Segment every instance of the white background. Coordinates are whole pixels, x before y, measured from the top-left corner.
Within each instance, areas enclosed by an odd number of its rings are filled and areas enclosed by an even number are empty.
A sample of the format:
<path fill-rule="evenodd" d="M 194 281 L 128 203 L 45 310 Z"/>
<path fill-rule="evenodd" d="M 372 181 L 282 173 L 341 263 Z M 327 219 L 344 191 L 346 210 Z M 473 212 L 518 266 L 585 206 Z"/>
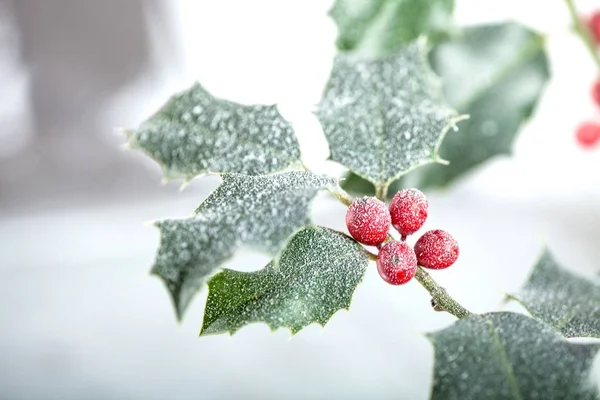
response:
<path fill-rule="evenodd" d="M 19 42 L 9 14 L 0 19 L 1 55 L 0 158 L 4 157 L 0 179 L 0 389 L 1 398 L 100 398 L 104 399 L 225 398 L 380 398 L 427 399 L 432 371 L 433 351 L 422 332 L 443 328 L 454 321 L 452 316 L 431 312 L 427 294 L 415 281 L 401 287 L 386 286 L 371 268 L 356 292 L 351 312 L 337 312 L 325 329 L 311 325 L 291 339 L 284 329 L 271 334 L 265 325 L 252 325 L 231 336 L 197 338 L 206 292 L 197 296 L 181 325 L 177 324 L 163 283 L 148 274 L 158 242 L 158 231 L 143 224 L 151 219 L 188 215 L 217 183 L 214 178 L 197 179 L 181 194 L 175 184 L 158 189 L 138 188 L 135 181 L 125 179 L 123 191 L 103 198 L 103 184 L 81 172 L 93 192 L 57 189 L 64 181 L 41 178 L 53 165 L 22 161 L 46 127 L 31 127 L 35 100 L 28 91 L 37 68 L 18 60 Z M 493 160 L 445 191 L 429 194 L 430 216 L 425 227 L 449 229 L 459 240 L 462 255 L 454 267 L 433 274 L 458 300 L 477 313 L 497 309 L 505 293 L 517 290 L 545 244 L 564 265 L 590 277 L 600 270 L 600 148 L 584 152 L 573 139 L 574 128 L 582 119 L 600 119 L 599 110 L 589 100 L 589 87 L 598 72 L 578 38 L 571 33 L 568 13 L 563 2 L 457 0 L 456 19 L 462 24 L 511 19 L 519 20 L 546 34 L 553 77 L 534 117 L 526 126 L 515 145 L 513 157 Z M 159 187 L 160 170 L 141 155 L 117 153 L 123 139 L 112 135 L 113 126 L 135 126 L 175 91 L 185 88 L 198 78 L 214 94 L 244 103 L 277 103 L 299 133 L 306 163 L 320 170 L 335 169 L 323 162 L 327 154 L 325 141 L 309 109 L 318 99 L 334 55 L 335 27 L 326 14 L 331 2 L 263 0 L 182 1 L 165 2 L 158 12 L 149 14 L 151 66 L 114 92 L 92 115 L 97 135 L 119 158 L 130 157 L 147 181 Z M 313 211 L 316 222 L 343 229 L 344 208 L 324 195 L 316 201 Z M 226 265 L 237 269 L 258 269 L 268 261 L 260 254 L 243 254 Z M 70 162 L 74 148 L 63 154 L 72 170 L 84 169 L 88 158 Z M 599 1 L 579 1 L 582 11 L 600 7 Z M 120 171 L 112 171 L 103 182 L 118 178 Z M 69 142 L 86 132 L 69 132 Z M 32 0 L 6 5 L 8 11 Z M 86 145 L 82 149 L 93 155 L 96 148 Z"/>

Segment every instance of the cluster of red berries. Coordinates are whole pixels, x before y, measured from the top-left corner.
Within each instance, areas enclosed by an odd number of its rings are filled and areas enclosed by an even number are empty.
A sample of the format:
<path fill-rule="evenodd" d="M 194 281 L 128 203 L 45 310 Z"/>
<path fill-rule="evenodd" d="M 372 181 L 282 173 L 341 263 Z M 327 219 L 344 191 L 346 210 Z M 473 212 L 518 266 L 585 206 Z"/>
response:
<path fill-rule="evenodd" d="M 596 145 L 600 139 L 600 123 L 592 121 L 586 121 L 579 125 L 576 131 L 576 139 L 580 145 L 586 148 L 590 148 Z M 600 11 L 597 11 L 588 18 L 586 22 L 590 35 L 597 45 L 600 46 Z M 591 96 L 596 105 L 600 106 L 600 79 L 594 82 L 591 89 Z"/>
<path fill-rule="evenodd" d="M 442 230 L 431 230 L 422 235 L 412 249 L 405 241 L 406 237 L 414 233 L 422 227 L 428 215 L 428 203 L 424 194 L 416 189 L 405 189 L 398 192 L 392 199 L 388 208 L 386 204 L 374 197 L 367 196 L 354 200 L 347 211 L 346 218 L 347 227 L 352 237 L 362 244 L 375 246 L 379 248 L 377 260 L 377 265 L 380 276 L 387 282 L 394 285 L 398 285 L 406 283 L 414 277 L 418 265 L 432 269 L 441 269 L 449 267 L 457 260 L 459 252 L 457 241 L 448 233 Z M 384 244 L 390 229 L 391 225 L 401 234 L 401 241 L 390 240 Z"/>

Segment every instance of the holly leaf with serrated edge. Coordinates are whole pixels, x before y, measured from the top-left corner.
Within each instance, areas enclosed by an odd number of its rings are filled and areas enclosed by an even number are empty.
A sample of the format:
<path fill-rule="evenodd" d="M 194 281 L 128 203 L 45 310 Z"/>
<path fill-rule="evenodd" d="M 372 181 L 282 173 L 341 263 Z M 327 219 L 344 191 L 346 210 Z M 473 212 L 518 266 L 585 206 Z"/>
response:
<path fill-rule="evenodd" d="M 264 322 L 273 330 L 283 327 L 289 328 L 293 335 L 310 324 L 317 323 L 324 326 L 337 310 L 349 308 L 353 293 L 362 279 L 369 261 L 369 256 L 362 246 L 349 237 L 341 233 L 324 227 L 310 226 L 301 230 L 292 237 L 279 256 L 260 271 L 250 272 L 240 272 L 226 269 L 211 278 L 208 284 L 209 289 L 201 335 L 215 334 L 228 332 L 232 334 L 245 325 L 258 322 Z"/>
<path fill-rule="evenodd" d="M 600 344 L 580 344 L 570 343 L 549 326 L 524 315 L 506 312 L 479 315 L 471 315 L 456 322 L 446 329 L 427 335 L 434 347 L 435 353 L 433 386 L 431 396 L 432 400 L 480 400 L 484 399 L 553 400 L 575 399 L 580 400 L 598 400 L 598 390 L 591 374 L 594 357 L 600 348 Z"/>
<path fill-rule="evenodd" d="M 447 36 L 452 27 L 451 17 L 454 7 L 454 0 L 336 0 L 329 14 L 335 22 L 338 28 L 338 36 L 335 44 L 340 51 L 349 51 L 373 58 L 389 55 L 397 51 L 404 45 L 413 41 L 422 35 L 426 35 L 432 42 Z"/>
<path fill-rule="evenodd" d="M 214 97 L 198 83 L 189 89 L 173 96 L 160 110 L 141 125 L 139 129 L 125 132 L 129 137 L 128 147 L 141 150 L 160 164 L 166 179 L 175 178 L 190 179 L 200 174 L 213 173 L 241 173 L 251 175 L 267 174 L 300 165 L 300 149 L 292 126 L 280 114 L 275 105 L 243 105 Z"/>
<path fill-rule="evenodd" d="M 403 48 L 392 56 L 376 60 L 368 60 L 352 55 L 337 55 L 329 80 L 316 112 L 329 145 L 331 158 L 377 186 L 386 186 L 410 170 L 429 163 L 442 161 L 438 155 L 438 149 L 445 134 L 459 119 L 456 113 L 446 105 L 442 95 L 439 81 L 431 70 L 426 59 L 423 39 Z"/>
<path fill-rule="evenodd" d="M 551 325 L 567 337 L 593 337 L 600 338 L 600 285 L 593 281 L 574 275 L 560 266 L 549 251 L 545 250 L 524 286 L 516 294 L 508 296 L 521 304 L 535 317 Z"/>
<path fill-rule="evenodd" d="M 152 272 L 164 281 L 172 297 L 178 319 L 182 316 L 191 299 L 202 286 L 206 278 L 239 249 L 248 248 L 264 251 L 272 255 L 276 254 L 292 233 L 309 223 L 309 204 L 319 189 L 336 187 L 336 180 L 303 171 L 295 171 L 263 176 L 252 176 L 237 174 L 224 174 L 222 183 L 198 208 L 192 217 L 181 219 L 168 219 L 155 223 L 160 230 L 161 241 Z"/>
<path fill-rule="evenodd" d="M 446 137 L 440 147 L 440 157 L 449 161 L 448 165 L 428 165 L 413 171 L 391 185 L 390 191 L 395 192 L 405 187 L 418 187 L 422 189 L 447 185 L 491 158 L 511 154 L 513 142 L 525 121 L 530 118 L 538 102 L 544 87 L 549 78 L 548 60 L 544 50 L 544 38 L 538 34 L 517 23 L 510 22 L 476 26 L 465 28 L 461 35 L 439 45 L 432 50 L 429 57 L 434 70 L 444 82 L 444 93 L 449 103 L 461 113 L 469 114 L 470 118 L 462 123 L 458 132 L 454 132 Z M 371 184 L 352 174 L 341 185 L 352 193 L 370 193 L 374 191 Z"/>

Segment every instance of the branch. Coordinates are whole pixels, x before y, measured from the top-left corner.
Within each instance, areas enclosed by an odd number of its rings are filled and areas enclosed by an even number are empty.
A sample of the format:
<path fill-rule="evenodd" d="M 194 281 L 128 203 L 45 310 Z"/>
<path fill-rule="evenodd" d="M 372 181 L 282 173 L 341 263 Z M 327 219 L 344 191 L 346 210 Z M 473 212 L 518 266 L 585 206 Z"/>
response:
<path fill-rule="evenodd" d="M 460 319 L 471 314 L 469 311 L 462 306 L 447 293 L 445 289 L 438 284 L 429 274 L 420 267 L 418 266 L 415 278 L 432 296 L 432 305 L 436 311 L 446 311 Z"/>
<path fill-rule="evenodd" d="M 576 9 L 573 0 L 564 0 L 569 10 L 574 26 L 576 32 L 580 37 L 591 55 L 597 66 L 600 72 L 600 57 L 597 50 L 595 42 L 587 26 L 584 25 L 579 14 Z"/>

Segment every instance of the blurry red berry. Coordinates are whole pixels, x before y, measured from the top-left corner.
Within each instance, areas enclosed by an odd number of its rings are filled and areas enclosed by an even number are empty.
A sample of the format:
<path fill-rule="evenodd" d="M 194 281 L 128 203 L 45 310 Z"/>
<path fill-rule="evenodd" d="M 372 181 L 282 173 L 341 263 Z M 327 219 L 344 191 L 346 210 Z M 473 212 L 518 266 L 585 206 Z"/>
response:
<path fill-rule="evenodd" d="M 457 241 L 448 233 L 442 230 L 431 230 L 422 235 L 415 245 L 415 251 L 418 262 L 421 266 L 432 269 L 443 269 L 449 267 L 457 260 L 459 253 L 459 249 Z"/>
<path fill-rule="evenodd" d="M 576 131 L 576 138 L 579 144 L 584 147 L 588 148 L 592 147 L 597 143 L 600 138 L 600 124 L 592 122 L 586 122 L 579 125 Z"/>
<path fill-rule="evenodd" d="M 403 189 L 394 195 L 389 206 L 392 224 L 397 231 L 402 235 L 409 235 L 415 232 L 423 226 L 428 214 L 428 203 L 424 194 L 420 191 L 416 189 Z"/>
<path fill-rule="evenodd" d="M 373 197 L 366 196 L 353 201 L 348 210 L 346 216 L 346 221 L 347 227 L 351 235 L 359 242 L 368 245 L 379 245 L 385 240 L 389 231 L 391 220 L 389 212 L 385 203 Z"/>
<path fill-rule="evenodd" d="M 590 17 L 588 21 L 588 27 L 593 38 L 597 44 L 600 44 L 600 11 L 595 11 Z"/>
<path fill-rule="evenodd" d="M 409 282 L 414 276 L 417 269 L 417 259 L 414 250 L 405 242 L 394 241 L 386 244 L 380 249 L 377 260 L 377 266 L 380 276 L 388 283 L 394 285 L 399 285 Z"/>
<path fill-rule="evenodd" d="M 596 105 L 600 106 L 600 80 L 596 80 L 592 86 L 591 89 L 591 96 L 594 101 L 596 104 Z"/>

